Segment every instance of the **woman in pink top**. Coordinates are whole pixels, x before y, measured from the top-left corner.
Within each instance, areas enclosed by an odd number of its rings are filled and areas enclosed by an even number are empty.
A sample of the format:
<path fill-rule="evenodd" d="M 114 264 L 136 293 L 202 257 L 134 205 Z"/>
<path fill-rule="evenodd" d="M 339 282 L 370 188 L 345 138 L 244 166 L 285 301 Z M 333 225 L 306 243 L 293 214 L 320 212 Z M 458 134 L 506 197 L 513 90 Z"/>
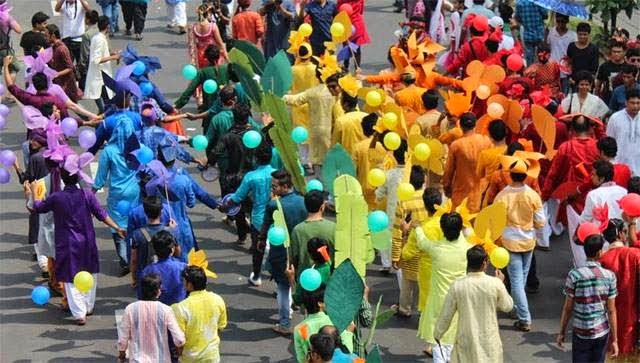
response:
<path fill-rule="evenodd" d="M 197 68 L 202 68 L 210 65 L 204 54 L 205 49 L 212 44 L 216 44 L 220 50 L 220 63 L 228 61 L 226 49 L 221 37 L 219 30 L 216 24 L 209 21 L 209 17 L 212 7 L 206 4 L 201 4 L 197 10 L 198 21 L 189 29 L 188 36 L 188 42 L 189 58 L 191 63 L 196 65 Z"/>
<path fill-rule="evenodd" d="M 364 0 L 338 0 L 337 4 L 339 11 L 345 11 L 349 16 L 354 30 L 349 40 L 349 41 L 358 45 L 358 49 L 354 52 L 356 67 L 357 69 L 361 63 L 361 48 L 362 46 L 370 43 L 370 38 L 367 31 L 363 15 L 364 9 Z M 347 69 L 348 67 L 349 58 L 345 62 Z"/>

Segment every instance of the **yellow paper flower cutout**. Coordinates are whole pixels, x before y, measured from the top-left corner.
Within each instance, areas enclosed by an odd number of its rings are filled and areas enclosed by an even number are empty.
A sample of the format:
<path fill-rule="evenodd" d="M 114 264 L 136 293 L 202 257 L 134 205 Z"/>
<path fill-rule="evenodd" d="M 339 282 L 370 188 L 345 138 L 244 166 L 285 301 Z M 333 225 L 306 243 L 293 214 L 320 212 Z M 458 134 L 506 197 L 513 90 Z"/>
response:
<path fill-rule="evenodd" d="M 204 250 L 200 250 L 196 251 L 193 247 L 188 254 L 188 265 L 197 266 L 203 268 L 207 277 L 213 278 L 217 278 L 217 274 L 214 272 L 208 269 L 208 262 Z"/>
<path fill-rule="evenodd" d="M 306 37 L 299 32 L 297 31 L 292 31 L 290 32 L 289 41 L 288 39 L 290 46 L 287 50 L 287 52 L 296 56 L 299 48 L 305 41 Z"/>
<path fill-rule="evenodd" d="M 342 90 L 344 91 L 352 97 L 356 97 L 358 94 L 358 90 L 362 87 L 359 81 L 354 77 L 350 74 L 347 74 L 339 79 L 338 82 Z"/>
<path fill-rule="evenodd" d="M 461 216 L 463 221 L 463 225 L 468 228 L 472 228 L 471 221 L 475 218 L 477 214 L 473 213 L 470 213 L 470 212 L 467 206 L 467 198 L 465 198 L 462 202 L 455 210 Z"/>

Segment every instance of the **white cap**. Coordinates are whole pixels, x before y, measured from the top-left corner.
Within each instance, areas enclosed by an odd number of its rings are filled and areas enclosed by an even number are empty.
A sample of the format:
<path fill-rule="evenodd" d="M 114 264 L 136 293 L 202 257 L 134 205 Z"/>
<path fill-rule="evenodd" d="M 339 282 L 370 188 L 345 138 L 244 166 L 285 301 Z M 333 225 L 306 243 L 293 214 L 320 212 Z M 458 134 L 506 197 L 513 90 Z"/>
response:
<path fill-rule="evenodd" d="M 501 17 L 497 16 L 493 16 L 495 17 L 490 18 L 488 22 L 488 23 L 491 27 L 495 29 L 499 28 L 503 28 L 504 24 L 504 23 Z"/>

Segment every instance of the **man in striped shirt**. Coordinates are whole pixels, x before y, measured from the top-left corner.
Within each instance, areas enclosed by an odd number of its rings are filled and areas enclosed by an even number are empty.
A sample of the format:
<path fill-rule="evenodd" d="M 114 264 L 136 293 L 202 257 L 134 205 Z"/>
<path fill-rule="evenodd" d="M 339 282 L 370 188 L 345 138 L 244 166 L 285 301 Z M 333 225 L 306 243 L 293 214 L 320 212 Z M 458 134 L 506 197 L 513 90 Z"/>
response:
<path fill-rule="evenodd" d="M 574 268 L 570 271 L 566 280 L 564 291 L 566 297 L 562 312 L 560 330 L 555 340 L 561 349 L 571 312 L 573 316 L 572 358 L 573 362 L 605 362 L 608 345 L 614 358 L 618 355 L 617 334 L 617 317 L 615 303 L 615 299 L 617 295 L 616 278 L 613 272 L 602 267 L 597 261 L 601 255 L 604 242 L 602 235 L 592 235 L 585 239 L 584 247 L 587 258 L 586 266 Z"/>

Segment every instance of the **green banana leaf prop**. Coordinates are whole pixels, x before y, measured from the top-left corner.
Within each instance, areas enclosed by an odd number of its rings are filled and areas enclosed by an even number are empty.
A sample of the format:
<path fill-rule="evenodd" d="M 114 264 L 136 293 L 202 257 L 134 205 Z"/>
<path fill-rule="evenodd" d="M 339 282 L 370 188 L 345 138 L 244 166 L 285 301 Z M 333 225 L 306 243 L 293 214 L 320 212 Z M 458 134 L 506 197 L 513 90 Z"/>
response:
<path fill-rule="evenodd" d="M 272 93 L 268 92 L 263 95 L 262 102 L 262 108 L 264 112 L 268 112 L 274 120 L 275 125 L 280 126 L 285 132 L 290 133 L 293 129 L 291 118 L 286 105 L 282 99 Z"/>
<path fill-rule="evenodd" d="M 297 147 L 291 138 L 290 133 L 285 131 L 282 126 L 275 124 L 269 131 L 269 135 L 279 153 L 285 167 L 292 177 L 293 184 L 297 191 L 303 194 L 306 193 L 306 183 L 304 179 L 303 172 L 300 166 Z"/>
<path fill-rule="evenodd" d="M 325 307 L 328 315 L 339 333 L 343 332 L 355 318 L 362 303 L 364 288 L 364 284 L 362 279 L 349 259 L 345 259 L 335 270 L 328 281 L 324 296 Z"/>
<path fill-rule="evenodd" d="M 275 201 L 276 201 L 277 209 L 273 211 L 273 225 L 282 228 L 285 232 L 285 236 L 284 247 L 288 249 L 290 245 L 290 238 L 283 211 L 279 198 L 276 198 Z"/>
<path fill-rule="evenodd" d="M 383 362 L 379 348 L 380 347 L 376 344 L 372 350 L 367 354 L 366 358 L 366 362 L 369 363 L 381 363 Z"/>
<path fill-rule="evenodd" d="M 262 91 L 260 88 L 260 86 L 254 78 L 255 75 L 252 71 L 241 64 L 234 64 L 233 71 L 237 76 L 244 90 L 250 99 L 251 99 L 252 105 L 256 111 L 259 111 L 262 103 Z"/>
<path fill-rule="evenodd" d="M 241 40 L 234 40 L 233 45 L 235 50 L 237 49 L 246 55 L 249 61 L 249 63 L 253 72 L 258 75 L 262 75 L 264 70 L 266 61 L 262 52 L 252 43 L 247 41 Z"/>
<path fill-rule="evenodd" d="M 365 277 L 367 264 L 373 261 L 374 257 L 374 253 L 369 233 L 367 222 L 368 206 L 362 194 L 362 189 L 356 178 L 350 175 L 341 175 L 334 181 L 336 215 L 335 248 L 335 264 L 339 266 L 345 259 L 350 259 L 358 273 L 361 277 Z"/>
<path fill-rule="evenodd" d="M 238 49 L 237 48 L 233 48 L 228 54 L 229 62 L 230 63 L 236 66 L 243 66 L 244 68 L 248 70 L 252 70 L 251 63 L 247 55 Z"/>
<path fill-rule="evenodd" d="M 261 86 L 265 92 L 270 92 L 280 97 L 284 96 L 290 89 L 293 81 L 291 67 L 289 60 L 284 51 L 282 50 L 269 59 L 264 69 L 264 71 L 260 79 Z"/>
<path fill-rule="evenodd" d="M 335 195 L 334 190 L 334 182 L 338 176 L 345 175 L 356 176 L 356 168 L 352 158 L 351 157 L 341 144 L 334 144 L 328 151 L 325 157 L 322 168 L 322 179 L 331 195 Z"/>

